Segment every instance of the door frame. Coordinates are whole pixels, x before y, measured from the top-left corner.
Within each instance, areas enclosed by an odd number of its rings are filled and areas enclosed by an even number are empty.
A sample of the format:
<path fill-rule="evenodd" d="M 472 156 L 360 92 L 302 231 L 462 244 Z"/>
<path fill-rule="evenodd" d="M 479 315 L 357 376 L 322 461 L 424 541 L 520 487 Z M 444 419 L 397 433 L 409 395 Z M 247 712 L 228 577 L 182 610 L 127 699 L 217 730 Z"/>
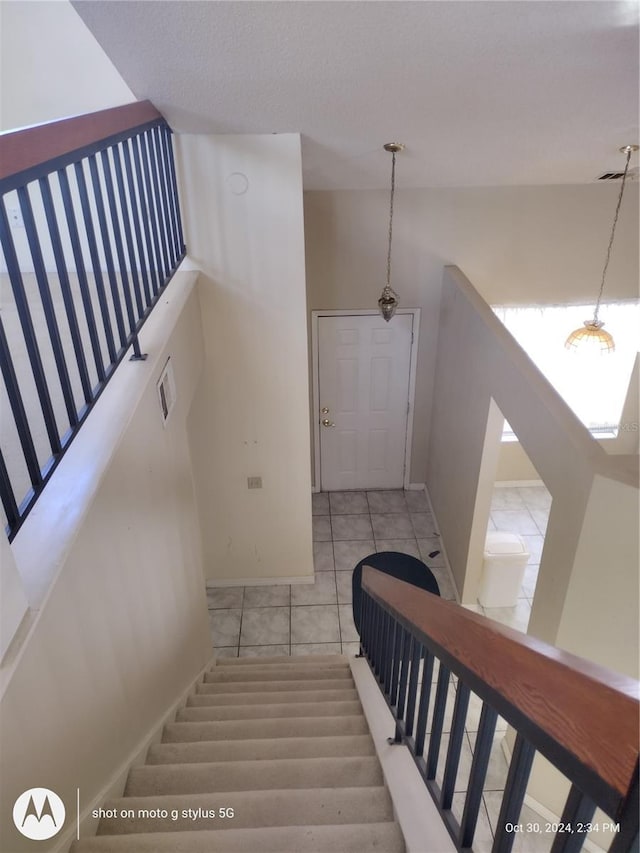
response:
<path fill-rule="evenodd" d="M 319 407 L 319 321 L 323 317 L 372 316 L 381 314 L 376 309 L 349 310 L 338 310 L 311 310 L 312 374 L 312 413 L 314 456 L 313 462 L 314 476 L 313 492 L 319 492 L 321 483 L 320 464 L 320 423 L 318 415 Z M 420 308 L 398 308 L 396 314 L 412 315 L 412 340 L 410 354 L 407 424 L 405 442 L 403 486 L 407 490 L 410 486 L 411 447 L 413 431 L 413 423 L 420 321 Z"/>

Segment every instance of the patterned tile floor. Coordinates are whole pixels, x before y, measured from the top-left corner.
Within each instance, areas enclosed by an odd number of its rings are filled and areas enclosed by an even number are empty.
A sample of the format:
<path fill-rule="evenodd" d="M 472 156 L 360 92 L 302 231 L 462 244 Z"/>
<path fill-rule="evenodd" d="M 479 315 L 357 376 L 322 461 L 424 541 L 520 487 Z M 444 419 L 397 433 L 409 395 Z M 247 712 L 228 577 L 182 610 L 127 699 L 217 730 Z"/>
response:
<path fill-rule="evenodd" d="M 326 492 L 313 495 L 313 525 L 315 581 L 313 585 L 282 585 L 207 589 L 212 641 L 219 657 L 337 653 L 356 654 L 359 648 L 351 611 L 351 574 L 357 562 L 370 553 L 393 549 L 416 556 L 426 562 L 435 574 L 443 597 L 456 600 L 455 589 L 434 519 L 425 494 L 417 491 Z M 524 537 L 531 555 L 516 606 L 507 608 L 484 608 L 476 604 L 477 611 L 520 630 L 527 629 L 551 499 L 544 487 L 495 487 L 488 528 L 517 532 Z M 490 853 L 508 768 L 501 744 L 507 724 L 500 720 L 494 741 L 474 845 L 475 853 Z M 453 805 L 454 814 L 460 819 L 481 709 L 480 700 L 472 695 Z M 550 849 L 551 837 L 540 835 L 517 835 L 513 850 L 525 853 L 544 853 Z M 456 685 L 452 677 L 439 765 L 444 764 Z M 540 821 L 541 817 L 525 805 L 521 818 L 523 822 Z"/>

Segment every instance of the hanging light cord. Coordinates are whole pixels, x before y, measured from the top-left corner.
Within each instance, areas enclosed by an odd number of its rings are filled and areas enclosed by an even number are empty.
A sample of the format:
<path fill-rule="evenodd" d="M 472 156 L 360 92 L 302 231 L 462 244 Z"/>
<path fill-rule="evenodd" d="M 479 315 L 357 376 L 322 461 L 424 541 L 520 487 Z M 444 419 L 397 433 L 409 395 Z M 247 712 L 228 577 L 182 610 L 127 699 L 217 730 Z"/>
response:
<path fill-rule="evenodd" d="M 391 259 L 392 237 L 394 201 L 395 183 L 395 174 L 396 154 L 393 150 L 392 155 L 391 189 L 390 196 L 390 216 L 389 221 L 388 244 L 387 269 L 386 289 L 390 289 L 391 269 Z"/>
<path fill-rule="evenodd" d="M 593 323 L 597 325 L 600 305 L 604 287 L 606 274 L 608 268 L 620 209 L 631 156 L 634 151 L 630 145 L 627 150 L 627 157 L 619 196 L 615 213 L 609 242 L 607 250 L 605 263 L 603 269 L 601 282 L 594 313 Z"/>

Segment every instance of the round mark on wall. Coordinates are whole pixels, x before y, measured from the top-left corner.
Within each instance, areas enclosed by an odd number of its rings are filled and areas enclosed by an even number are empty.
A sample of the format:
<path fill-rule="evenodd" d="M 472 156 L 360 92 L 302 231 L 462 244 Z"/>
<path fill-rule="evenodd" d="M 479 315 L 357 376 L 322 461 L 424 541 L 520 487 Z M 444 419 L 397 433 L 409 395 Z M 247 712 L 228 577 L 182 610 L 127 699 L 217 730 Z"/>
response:
<path fill-rule="evenodd" d="M 246 193 L 248 189 L 249 183 L 247 176 L 243 173 L 239 172 L 232 172 L 227 179 L 227 184 L 232 193 L 236 195 L 242 195 Z"/>

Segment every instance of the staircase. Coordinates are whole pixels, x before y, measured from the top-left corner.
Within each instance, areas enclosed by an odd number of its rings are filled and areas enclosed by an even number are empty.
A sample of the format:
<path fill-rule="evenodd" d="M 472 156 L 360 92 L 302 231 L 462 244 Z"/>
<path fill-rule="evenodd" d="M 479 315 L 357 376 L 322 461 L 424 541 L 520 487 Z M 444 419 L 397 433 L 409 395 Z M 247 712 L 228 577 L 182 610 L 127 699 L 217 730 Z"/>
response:
<path fill-rule="evenodd" d="M 73 843 L 70 853 L 217 853 L 404 853 L 405 848 L 346 657 L 342 656 L 219 659 L 207 673 L 173 723 L 165 726 L 161 743 L 151 746 L 145 765 L 131 769 L 123 797 L 105 803 L 96 836 Z"/>

